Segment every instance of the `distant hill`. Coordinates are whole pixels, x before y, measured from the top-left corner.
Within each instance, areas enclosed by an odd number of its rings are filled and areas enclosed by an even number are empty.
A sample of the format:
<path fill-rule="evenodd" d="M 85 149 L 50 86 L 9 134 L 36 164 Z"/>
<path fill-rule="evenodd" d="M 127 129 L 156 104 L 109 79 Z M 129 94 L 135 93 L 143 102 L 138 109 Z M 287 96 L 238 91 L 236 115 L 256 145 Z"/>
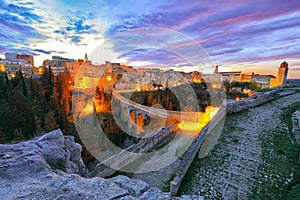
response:
<path fill-rule="evenodd" d="M 290 86 L 299 86 L 300 88 L 300 79 L 288 79 L 287 82 Z"/>

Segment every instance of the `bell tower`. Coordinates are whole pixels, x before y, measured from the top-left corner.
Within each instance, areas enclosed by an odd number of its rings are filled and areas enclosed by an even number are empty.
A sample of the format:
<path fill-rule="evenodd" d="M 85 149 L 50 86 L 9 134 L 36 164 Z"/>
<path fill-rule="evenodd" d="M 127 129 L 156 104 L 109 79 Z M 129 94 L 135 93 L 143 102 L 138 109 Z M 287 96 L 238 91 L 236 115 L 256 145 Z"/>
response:
<path fill-rule="evenodd" d="M 89 61 L 88 60 L 88 57 L 86 52 L 85 54 L 85 62 Z"/>
<path fill-rule="evenodd" d="M 282 64 L 281 62 L 278 72 L 279 85 L 281 86 L 285 86 L 286 84 L 288 71 L 289 67 L 288 69 L 288 64 L 285 60 Z"/>
<path fill-rule="evenodd" d="M 218 71 L 218 67 L 220 66 L 216 65 L 215 67 L 214 74 L 218 74 L 219 72 Z"/>

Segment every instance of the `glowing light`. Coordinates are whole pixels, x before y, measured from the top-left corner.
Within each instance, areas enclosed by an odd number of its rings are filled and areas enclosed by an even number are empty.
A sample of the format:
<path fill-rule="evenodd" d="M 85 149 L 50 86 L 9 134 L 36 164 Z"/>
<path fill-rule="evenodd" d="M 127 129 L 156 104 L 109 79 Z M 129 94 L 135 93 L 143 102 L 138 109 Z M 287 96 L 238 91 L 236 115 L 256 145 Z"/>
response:
<path fill-rule="evenodd" d="M 112 77 L 111 76 L 107 76 L 106 80 L 109 81 L 113 80 L 112 79 Z"/>
<path fill-rule="evenodd" d="M 94 110 L 94 109 L 93 105 L 89 104 L 87 104 L 83 110 L 83 112 L 85 116 L 88 115 L 92 114 Z"/>
<path fill-rule="evenodd" d="M 217 88 L 216 84 L 213 84 L 212 86 L 213 88 Z"/>
<path fill-rule="evenodd" d="M 195 131 L 200 129 L 204 127 L 205 125 L 205 123 L 189 122 L 184 122 L 183 120 L 183 123 L 180 123 L 179 126 L 180 129 L 190 131 Z"/>
<path fill-rule="evenodd" d="M 15 78 L 16 75 L 14 74 L 10 75 L 13 77 L 11 78 Z"/>
<path fill-rule="evenodd" d="M 218 112 L 220 108 L 219 107 L 207 106 L 205 110 L 205 112 L 199 112 L 199 116 L 197 121 L 181 121 L 177 127 L 183 131 L 185 135 L 194 135 L 199 133 L 201 129 L 207 125 L 212 118 L 215 117 Z"/>
<path fill-rule="evenodd" d="M 201 79 L 197 77 L 195 77 L 194 80 L 195 83 L 201 83 Z"/>
<path fill-rule="evenodd" d="M 4 65 L 0 65 L 0 72 L 5 72 L 6 70 L 5 66 Z"/>
<path fill-rule="evenodd" d="M 141 91 L 141 88 L 137 87 L 136 89 L 137 91 Z"/>
<path fill-rule="evenodd" d="M 38 70 L 38 74 L 43 74 L 44 70 L 42 67 L 39 67 Z"/>
<path fill-rule="evenodd" d="M 238 101 L 241 99 L 238 97 L 236 97 L 235 100 Z"/>
<path fill-rule="evenodd" d="M 251 91 L 250 89 L 244 89 L 243 92 L 247 94 L 247 93 Z"/>

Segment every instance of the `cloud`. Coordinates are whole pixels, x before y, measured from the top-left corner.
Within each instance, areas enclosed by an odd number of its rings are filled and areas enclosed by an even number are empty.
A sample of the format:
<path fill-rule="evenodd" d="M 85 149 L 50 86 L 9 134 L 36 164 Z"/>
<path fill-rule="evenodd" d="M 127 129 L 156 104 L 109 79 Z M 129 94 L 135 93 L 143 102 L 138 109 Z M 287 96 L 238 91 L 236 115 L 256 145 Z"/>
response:
<path fill-rule="evenodd" d="M 205 1 L 200 3 L 192 1 L 185 1 L 183 6 L 183 1 L 177 1 L 164 5 L 159 6 L 150 13 L 138 13 L 129 12 L 119 15 L 117 22 L 111 25 L 106 34 L 109 38 L 118 33 L 142 27 L 164 27 L 174 29 L 187 35 L 195 40 L 207 50 L 214 60 L 222 62 L 244 61 L 249 59 L 249 61 L 264 60 L 270 60 L 276 58 L 294 58 L 299 51 L 300 53 L 299 40 L 295 35 L 300 35 L 300 23 L 299 21 L 300 1 L 292 1 L 289 3 L 284 3 L 280 1 L 273 1 L 270 7 L 270 1 L 260 2 L 259 6 L 256 2 L 248 1 L 241 2 L 235 1 L 221 2 Z M 153 57 L 144 55 L 139 59 L 149 59 L 164 62 L 163 56 Z M 183 45 L 187 51 L 189 44 L 180 43 L 177 47 L 179 48 Z M 137 55 L 133 58 L 137 59 Z"/>
<path fill-rule="evenodd" d="M 0 0 L 0 6 L 1 10 L 0 15 L 1 20 L 0 23 L 0 31 L 1 29 L 0 39 L 1 41 L 0 48 L 1 46 L 0 53 L 4 53 L 8 51 L 14 51 L 27 53 L 34 54 L 34 53 L 25 48 L 28 46 L 27 39 L 46 39 L 47 37 L 35 29 L 32 25 L 35 24 L 42 23 L 43 21 L 42 17 L 37 15 L 34 8 L 27 6 L 32 6 L 32 3 L 20 3 L 22 4 L 17 3 L 13 4 L 11 3 L 7 3 L 2 0 Z"/>
<path fill-rule="evenodd" d="M 45 54 L 49 54 L 48 55 L 52 53 L 52 51 L 48 51 L 41 49 L 33 49 L 32 51 L 41 53 Z"/>
<path fill-rule="evenodd" d="M 76 43 L 80 43 L 82 38 L 83 37 L 77 36 L 71 36 L 72 42 Z"/>
<path fill-rule="evenodd" d="M 60 28 L 53 31 L 54 33 L 60 35 L 58 36 L 64 38 L 67 40 L 69 39 L 74 43 L 78 45 L 85 45 L 82 41 L 83 38 L 82 35 L 94 35 L 99 34 L 101 33 L 95 29 L 96 25 L 91 21 L 95 19 L 95 16 L 90 12 L 83 12 L 79 10 L 75 11 L 69 10 L 69 14 L 63 18 L 67 19 L 66 20 L 66 24 L 65 26 L 61 26 Z"/>
<path fill-rule="evenodd" d="M 129 61 L 144 61 L 167 65 L 173 65 L 188 62 L 182 58 L 187 57 L 194 62 L 199 61 L 199 56 L 192 46 L 196 44 L 202 46 L 215 61 L 221 64 L 251 62 L 255 63 L 275 59 L 298 59 L 300 51 L 300 24 L 300 1 L 292 0 L 286 3 L 279 0 L 269 0 L 258 2 L 250 0 L 241 1 L 235 0 L 221 2 L 206 0 L 201 1 L 181 0 L 168 1 L 170 0 L 154 1 L 150 0 L 140 1 L 131 0 L 125 1 L 109 1 L 99 0 L 79 1 L 61 0 L 45 1 L 25 0 L 6 1 L 0 0 L 0 41 L 0 54 L 9 51 L 28 51 L 32 54 L 49 55 L 56 52 L 81 52 L 96 46 L 103 38 L 104 30 L 106 38 L 112 38 L 118 34 L 138 28 L 153 27 L 161 27 L 178 31 L 195 41 L 180 40 L 171 36 L 157 33 L 157 37 L 160 41 L 144 36 L 145 32 L 141 32 L 141 37 L 128 37 L 124 42 L 114 43 L 114 50 L 125 56 Z M 185 56 L 180 56 L 171 52 L 161 51 L 162 47 L 167 47 L 172 51 Z M 130 53 L 125 51 L 130 47 L 138 48 Z M 137 44 L 139 41 L 145 45 L 140 49 Z M 147 41 L 152 48 L 146 49 Z M 207 58 L 206 62 L 211 62 Z M 156 42 L 153 46 L 152 42 Z"/>

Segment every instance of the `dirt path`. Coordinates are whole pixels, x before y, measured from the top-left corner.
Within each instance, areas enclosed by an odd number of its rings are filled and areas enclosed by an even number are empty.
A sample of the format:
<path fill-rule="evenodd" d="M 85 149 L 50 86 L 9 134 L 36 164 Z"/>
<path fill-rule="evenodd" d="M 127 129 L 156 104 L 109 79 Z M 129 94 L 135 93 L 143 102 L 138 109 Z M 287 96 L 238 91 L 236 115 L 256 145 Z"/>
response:
<path fill-rule="evenodd" d="M 285 124 L 281 122 L 280 117 L 283 109 L 295 102 L 300 102 L 300 93 L 290 95 L 251 109 L 227 116 L 224 128 L 220 137 L 218 143 L 208 156 L 203 159 L 195 159 L 187 175 L 183 181 L 179 194 L 197 194 L 209 199 L 248 199 L 256 196 L 261 192 L 269 191 L 264 180 L 275 174 L 269 174 L 272 168 L 272 164 L 270 164 L 266 156 L 266 152 L 272 157 L 274 153 L 271 147 L 273 141 L 272 136 L 288 130 Z M 274 183 L 274 189 L 279 186 Z M 270 146 L 268 143 L 268 138 L 270 138 Z M 272 177 L 268 183 L 273 180 Z M 281 180 L 283 181 L 288 182 L 288 180 Z"/>

